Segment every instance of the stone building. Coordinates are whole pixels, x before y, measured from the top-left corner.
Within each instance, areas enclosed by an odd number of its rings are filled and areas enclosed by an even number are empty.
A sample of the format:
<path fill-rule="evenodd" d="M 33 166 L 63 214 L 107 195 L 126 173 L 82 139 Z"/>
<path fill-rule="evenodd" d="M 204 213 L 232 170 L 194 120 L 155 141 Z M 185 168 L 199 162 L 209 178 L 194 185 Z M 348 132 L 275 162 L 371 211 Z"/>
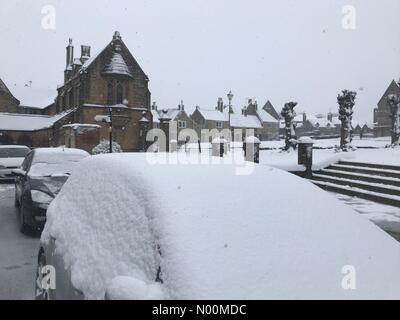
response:
<path fill-rule="evenodd" d="M 122 147 L 124 151 L 140 151 L 143 132 L 140 121 L 144 118 L 152 122 L 152 115 L 150 111 L 151 94 L 148 88 L 149 79 L 124 43 L 120 34 L 116 31 L 111 42 L 100 52 L 92 56 L 90 46 L 82 45 L 79 58 L 74 56 L 74 48 L 71 38 L 66 49 L 66 67 L 64 73 L 64 83 L 54 92 L 53 103 L 48 105 L 23 106 L 1 80 L 0 85 L 0 135 L 7 131 L 9 137 L 13 137 L 12 142 L 16 143 L 21 131 L 25 136 L 29 136 L 32 142 L 30 146 L 35 147 L 57 146 L 65 144 L 65 139 L 63 127 L 67 124 L 101 124 L 99 139 L 109 139 L 109 123 L 96 123 L 95 117 L 100 115 L 107 116 L 112 114 L 113 122 L 113 137 Z M 32 126 L 20 127 L 19 123 L 26 123 L 27 115 L 22 113 L 36 113 L 36 123 L 45 123 L 44 127 Z M 3 125 L 10 113 L 14 114 L 14 121 L 16 128 Z M 48 137 L 46 144 L 43 140 L 38 140 L 36 132 L 44 131 Z"/>
<path fill-rule="evenodd" d="M 183 101 L 181 101 L 177 108 L 167 108 L 159 110 L 159 109 L 156 103 L 152 104 L 151 111 L 153 118 L 153 128 L 161 128 L 164 130 L 168 129 L 169 140 L 175 140 L 178 142 L 186 140 L 186 136 L 184 134 L 184 129 L 194 129 L 197 133 L 197 126 L 187 113 L 185 110 L 185 107 Z M 165 123 L 165 126 L 162 127 L 161 123 Z M 169 135 L 170 131 L 173 135 Z"/>
<path fill-rule="evenodd" d="M 190 117 L 194 123 L 199 138 L 204 142 L 209 141 L 210 143 L 213 138 L 212 134 L 206 136 L 203 134 L 205 130 L 210 132 L 212 131 L 216 132 L 220 132 L 224 130 L 230 130 L 229 121 L 229 115 L 224 111 L 224 107 L 222 99 L 220 98 L 215 109 L 205 109 L 197 107 Z"/>
<path fill-rule="evenodd" d="M 388 103 L 387 104 L 387 99 L 388 95 L 392 94 L 396 94 L 400 95 L 400 82 L 393 80 L 388 87 L 382 97 L 378 103 L 378 107 L 374 111 L 374 133 L 375 137 L 391 136 L 391 126 L 392 122 L 390 116 L 391 115 L 390 111 L 390 107 Z"/>
<path fill-rule="evenodd" d="M 229 107 L 224 105 L 222 98 L 219 98 L 215 110 L 208 110 L 197 107 L 191 117 L 197 126 L 199 132 L 203 129 L 223 131 L 228 130 L 232 133 L 240 131 L 242 132 L 233 138 L 237 141 L 242 141 L 246 134 L 246 130 L 254 130 L 254 134 L 261 140 L 275 140 L 279 139 L 279 115 L 269 101 L 266 104 L 263 109 L 259 109 L 257 103 L 250 100 L 247 106 L 241 109 L 241 112 L 237 112 L 233 111 L 229 117 Z"/>

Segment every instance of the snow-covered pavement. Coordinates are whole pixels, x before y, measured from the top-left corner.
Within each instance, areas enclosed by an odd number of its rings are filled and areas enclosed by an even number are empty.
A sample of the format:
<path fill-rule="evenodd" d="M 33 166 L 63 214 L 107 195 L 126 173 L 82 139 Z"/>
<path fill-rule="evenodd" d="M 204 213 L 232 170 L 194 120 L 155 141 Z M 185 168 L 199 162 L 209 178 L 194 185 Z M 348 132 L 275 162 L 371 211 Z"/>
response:
<path fill-rule="evenodd" d="M 33 238 L 22 235 L 19 231 L 16 209 L 14 207 L 14 186 L 9 184 L 0 184 L 0 300 L 17 300 L 21 299 L 26 300 L 34 298 L 34 283 L 36 268 L 36 259 L 39 243 L 38 239 Z"/>
<path fill-rule="evenodd" d="M 340 194 L 333 193 L 338 199 L 351 207 L 356 211 L 366 218 L 370 220 L 387 232 L 395 238 L 400 241 L 400 208 L 395 207 L 381 204 L 358 198 Z"/>

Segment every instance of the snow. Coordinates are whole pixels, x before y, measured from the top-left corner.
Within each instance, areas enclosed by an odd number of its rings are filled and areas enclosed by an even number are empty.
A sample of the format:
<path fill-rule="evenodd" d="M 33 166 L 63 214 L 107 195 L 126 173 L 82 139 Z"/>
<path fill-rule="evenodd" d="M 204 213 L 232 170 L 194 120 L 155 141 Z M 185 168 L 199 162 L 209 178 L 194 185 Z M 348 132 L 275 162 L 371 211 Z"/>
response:
<path fill-rule="evenodd" d="M 261 144 L 260 140 L 257 138 L 253 136 L 250 136 L 246 138 L 245 141 L 248 144 Z"/>
<path fill-rule="evenodd" d="M 14 97 L 20 101 L 20 106 L 29 107 L 39 109 L 43 109 L 54 103 L 57 93 L 56 89 L 44 88 L 38 88 L 33 85 L 31 86 L 22 86 L 17 84 L 9 86 L 9 88 Z"/>
<path fill-rule="evenodd" d="M 314 143 L 314 140 L 312 138 L 308 137 L 300 137 L 302 138 L 298 139 L 298 143 Z"/>
<path fill-rule="evenodd" d="M 288 152 L 277 150 L 261 150 L 260 153 L 260 164 L 269 166 L 288 171 L 294 172 L 301 171 L 305 171 L 305 165 L 298 165 L 298 151 L 292 151 Z M 313 163 L 312 170 L 317 171 L 323 169 L 331 165 L 336 163 L 341 160 L 348 159 L 352 159 L 352 154 L 339 152 L 335 152 L 334 150 L 313 150 Z"/>
<path fill-rule="evenodd" d="M 212 144 L 216 144 L 227 143 L 229 142 L 225 139 L 218 137 L 216 139 L 215 137 L 212 141 Z"/>
<path fill-rule="evenodd" d="M 208 110 L 199 108 L 197 109 L 204 118 L 205 120 L 212 121 L 216 121 L 227 122 L 228 120 L 228 116 L 225 114 L 217 110 Z"/>
<path fill-rule="evenodd" d="M 111 283 L 107 289 L 107 297 L 111 300 L 160 300 L 164 299 L 164 297 L 160 284 L 156 283 L 149 284 L 139 279 L 132 278 L 132 277 L 121 276 L 113 279 Z"/>
<path fill-rule="evenodd" d="M 63 128 L 70 128 L 74 130 L 83 129 L 100 129 L 101 127 L 100 125 L 92 124 L 87 124 L 76 123 L 72 124 L 64 125 Z"/>
<path fill-rule="evenodd" d="M 161 287 L 163 296 L 168 299 L 369 299 L 400 299 L 400 245 L 377 227 L 327 193 L 307 181 L 285 172 L 268 167 L 255 165 L 253 174 L 241 176 L 235 175 L 235 165 L 186 165 L 150 164 L 144 154 L 97 155 L 83 160 L 48 210 L 48 220 L 41 241 L 48 242 L 52 236 L 56 239 L 57 254 L 63 255 L 66 267 L 70 269 L 73 285 L 84 293 L 88 299 L 103 299 L 107 286 L 132 293 L 132 298 L 148 298 L 149 286 L 155 284 L 157 271 L 161 266 L 163 283 Z M 342 268 L 347 265 L 355 266 L 357 273 L 357 290 L 343 290 L 341 284 L 343 279 Z M 139 288 L 131 291 L 123 289 L 124 283 L 130 288 Z M 130 280 L 114 279 L 121 276 L 133 278 Z"/>
<path fill-rule="evenodd" d="M 68 111 L 52 116 L 32 115 L 18 114 L 4 113 L 0 113 L 0 130 L 9 131 L 35 131 L 50 128 L 58 121 L 70 114 L 73 110 L 68 110 Z"/>
<path fill-rule="evenodd" d="M 105 74 L 111 74 L 116 75 L 114 74 L 128 76 L 132 78 L 133 78 L 133 76 L 129 69 L 129 68 L 121 54 L 117 52 L 115 52 L 110 62 L 105 68 L 103 72 Z"/>
<path fill-rule="evenodd" d="M 276 119 L 274 117 L 264 110 L 259 110 L 257 112 L 263 122 L 270 123 L 277 123 L 280 122 Z"/>
<path fill-rule="evenodd" d="M 94 148 L 93 147 L 92 153 L 93 155 L 104 154 L 109 153 L 110 149 L 110 141 L 104 139 L 100 142 L 101 143 Z M 120 153 L 122 152 L 122 148 L 121 147 L 117 142 L 113 141 L 112 144 L 112 149 L 113 153 Z"/>
<path fill-rule="evenodd" d="M 36 149 L 32 164 L 29 173 L 29 177 L 40 177 L 62 175 L 70 175 L 77 165 L 79 161 L 90 155 L 85 151 L 79 149 L 57 148 L 42 148 L 40 149 Z"/>
<path fill-rule="evenodd" d="M 151 110 L 151 111 L 153 118 L 153 123 L 160 123 L 160 120 L 158 112 L 155 110 Z"/>
<path fill-rule="evenodd" d="M 246 116 L 237 114 L 233 114 L 232 116 L 231 114 L 231 127 L 236 128 L 249 128 L 258 129 L 262 128 L 262 125 L 257 117 L 258 116 L 248 115 Z"/>
<path fill-rule="evenodd" d="M 395 165 L 400 166 L 400 147 L 396 148 L 389 148 L 373 150 L 360 150 L 360 149 L 355 152 L 354 157 L 352 161 L 364 163 L 371 163 L 387 165 Z"/>

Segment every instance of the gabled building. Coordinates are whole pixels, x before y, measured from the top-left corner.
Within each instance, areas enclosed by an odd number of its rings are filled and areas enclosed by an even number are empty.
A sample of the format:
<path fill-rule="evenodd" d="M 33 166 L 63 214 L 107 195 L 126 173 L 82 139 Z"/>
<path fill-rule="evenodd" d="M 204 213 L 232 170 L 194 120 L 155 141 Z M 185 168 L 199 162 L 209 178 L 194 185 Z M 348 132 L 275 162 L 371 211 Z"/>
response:
<path fill-rule="evenodd" d="M 272 140 L 279 139 L 279 116 L 269 101 L 267 103 L 264 108 L 258 110 L 258 105 L 251 100 L 249 100 L 249 104 L 242 109 L 240 113 L 234 112 L 229 115 L 229 107 L 224 105 L 222 98 L 219 98 L 215 110 L 208 110 L 197 107 L 191 117 L 196 124 L 198 125 L 199 129 L 217 130 L 221 131 L 226 129 L 230 130 L 232 134 L 236 131 L 237 136 L 233 137 L 236 141 L 241 141 L 246 134 L 246 130 L 254 130 L 254 134 L 262 140 Z M 240 130 L 241 134 L 237 134 Z"/>
<path fill-rule="evenodd" d="M 186 112 L 184 103 L 181 101 L 177 108 L 167 108 L 159 110 L 159 109 L 156 103 L 153 103 L 151 111 L 153 118 L 153 128 L 161 128 L 165 130 L 170 128 L 172 122 L 176 122 L 176 127 L 172 131 L 174 136 L 169 136 L 169 139 L 179 141 L 179 136 L 182 131 L 186 129 L 192 129 L 196 130 L 196 125 L 190 117 Z M 162 126 L 162 123 L 167 124 L 167 126 Z"/>
<path fill-rule="evenodd" d="M 78 57 L 74 57 L 74 47 L 71 38 L 66 49 L 66 67 L 64 71 L 64 83 L 54 92 L 55 102 L 50 105 L 29 105 L 27 109 L 42 108 L 41 115 L 53 115 L 57 120 L 60 115 L 66 115 L 55 122 L 63 120 L 64 124 L 72 123 L 76 125 L 83 124 L 96 124 L 95 116 L 108 116 L 111 109 L 113 114 L 113 137 L 122 147 L 124 151 L 136 151 L 141 149 L 141 142 L 143 131 L 140 126 L 144 118 L 151 122 L 153 117 L 150 108 L 151 95 L 148 86 L 149 79 L 124 43 L 119 32 L 115 32 L 111 42 L 105 48 L 95 55 L 91 56 L 91 46 L 81 45 L 81 51 Z M 42 130 L 48 130 L 49 140 L 45 145 L 42 141 L 37 141 L 30 127 L 26 127 L 25 136 L 31 132 L 32 146 L 37 147 L 65 145 L 65 135 L 63 131 L 53 126 Z M 18 113 L 18 98 L 10 95 L 11 91 L 1 81 L 0 86 L 0 112 Z M 99 139 L 109 139 L 109 124 L 101 123 Z M 0 126 L 0 133 L 5 130 Z"/>
<path fill-rule="evenodd" d="M 392 94 L 396 94 L 400 95 L 400 83 L 393 80 L 390 84 L 381 98 L 378 103 L 378 107 L 374 111 L 374 133 L 375 137 L 391 136 L 391 128 L 390 107 L 388 103 L 387 104 L 387 99 L 388 95 Z"/>
<path fill-rule="evenodd" d="M 201 131 L 206 129 L 210 131 L 213 130 L 217 130 L 221 131 L 227 129 L 229 130 L 229 116 L 227 112 L 225 112 L 225 108 L 223 103 L 222 98 L 218 98 L 217 107 L 214 109 L 207 109 L 196 107 L 195 111 L 192 113 L 191 118 L 195 124 L 195 128 L 197 131 L 199 137 L 201 137 Z"/>

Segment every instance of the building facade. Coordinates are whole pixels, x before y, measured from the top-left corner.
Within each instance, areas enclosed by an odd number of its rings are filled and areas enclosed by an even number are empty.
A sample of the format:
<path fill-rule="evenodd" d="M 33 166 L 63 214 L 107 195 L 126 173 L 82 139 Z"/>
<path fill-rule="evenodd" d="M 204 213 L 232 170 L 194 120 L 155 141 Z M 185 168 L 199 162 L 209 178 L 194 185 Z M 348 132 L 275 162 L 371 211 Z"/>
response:
<path fill-rule="evenodd" d="M 400 82 L 393 80 L 388 87 L 382 97 L 379 101 L 376 109 L 374 109 L 374 133 L 375 137 L 391 136 L 391 130 L 392 122 L 390 116 L 391 115 L 390 111 L 390 107 L 387 101 L 388 95 L 393 94 L 400 95 Z"/>
<path fill-rule="evenodd" d="M 2 117 L 5 118 L 8 113 L 20 114 L 21 119 L 14 118 L 15 124 L 27 122 L 27 113 L 34 114 L 38 117 L 43 117 L 42 121 L 47 127 L 38 127 L 26 126 L 24 134 L 32 140 L 31 147 L 59 146 L 64 144 L 65 140 L 63 134 L 64 130 L 59 130 L 66 124 L 100 124 L 100 139 L 109 139 L 109 123 L 96 123 L 95 116 L 112 116 L 113 122 L 113 139 L 120 144 L 124 151 L 140 151 L 143 132 L 140 121 L 145 117 L 151 124 L 152 116 L 150 109 L 151 94 L 148 87 L 149 79 L 124 43 L 119 32 L 115 32 L 111 42 L 100 52 L 91 57 L 91 46 L 82 45 L 79 57 L 74 57 L 74 47 L 71 38 L 66 49 L 66 67 L 64 71 L 64 83 L 58 87 L 54 93 L 53 104 L 22 106 L 19 101 L 5 85 L 3 81 L 0 82 L 0 136 L 6 131 L 17 137 L 20 128 L 2 125 Z M 47 132 L 49 142 L 38 141 L 35 134 L 38 130 Z M 14 138 L 12 142 L 17 143 L 18 138 Z"/>

